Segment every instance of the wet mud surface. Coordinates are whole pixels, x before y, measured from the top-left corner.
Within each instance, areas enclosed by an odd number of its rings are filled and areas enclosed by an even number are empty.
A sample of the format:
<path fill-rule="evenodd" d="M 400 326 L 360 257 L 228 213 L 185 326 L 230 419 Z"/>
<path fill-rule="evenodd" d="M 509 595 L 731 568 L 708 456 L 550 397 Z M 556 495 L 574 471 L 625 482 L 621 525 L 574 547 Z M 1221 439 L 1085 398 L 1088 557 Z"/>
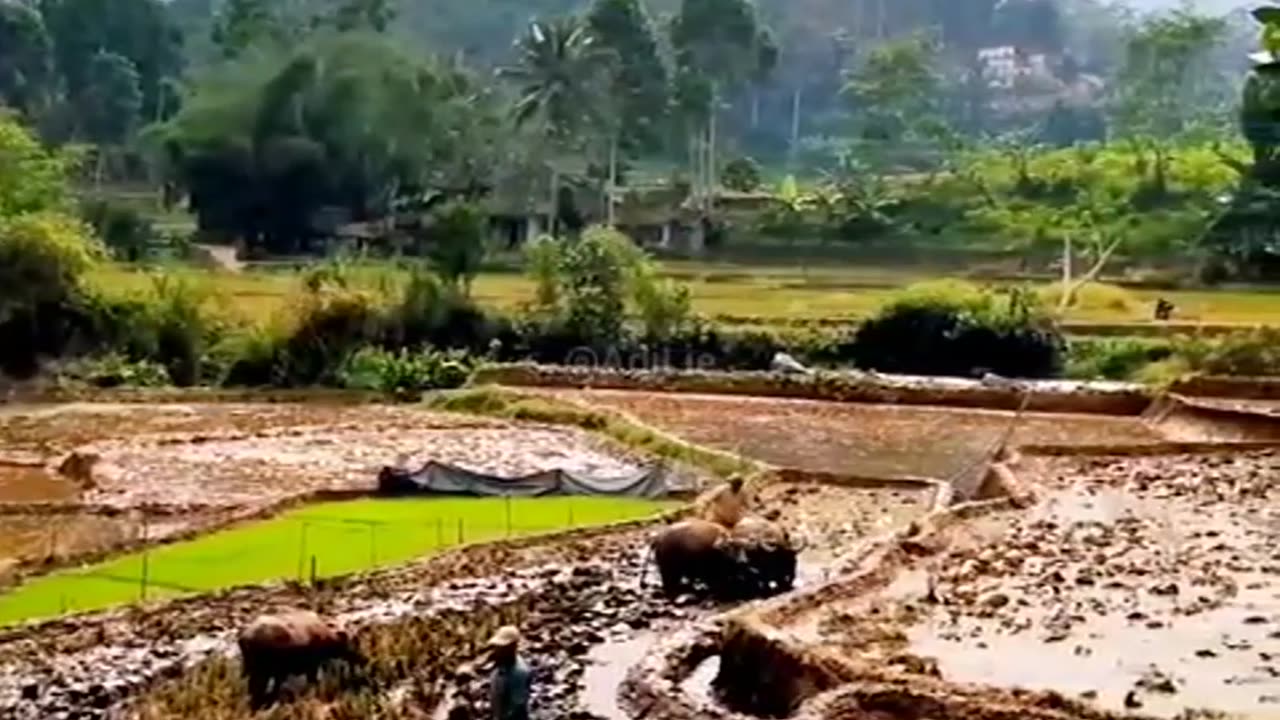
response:
<path fill-rule="evenodd" d="M 511 553 L 505 564 L 443 582 L 431 583 L 426 565 L 405 567 L 350 580 L 317 598 L 301 588 L 233 592 L 226 597 L 191 600 L 142 611 L 104 615 L 78 622 L 70 632 L 52 625 L 47 632 L 0 642 L 0 718 L 97 718 L 129 716 L 123 709 L 151 706 L 148 687 L 160 679 L 178 677 L 209 660 L 234 656 L 233 633 L 258 613 L 320 602 L 326 611 L 359 628 L 395 622 L 406 617 L 424 618 L 438 612 L 474 609 L 483 604 L 496 605 L 543 592 L 549 605 L 576 599 L 580 591 L 621 597 L 641 593 L 638 578 L 645 533 L 633 531 L 581 544 L 534 548 Z M 152 710 L 167 718 L 162 703 Z"/>
<path fill-rule="evenodd" d="M 312 490 L 373 488 L 379 468 L 402 461 L 414 467 L 433 460 L 505 477 L 556 468 L 595 474 L 620 474 L 634 470 L 638 461 L 622 450 L 574 429 L 530 425 L 393 406 L 277 404 L 119 405 L 69 404 L 6 409 L 0 420 L 0 464 L 0 502 L 86 502 L 129 508 L 140 504 L 218 506 L 245 506 L 282 499 Z M 90 479 L 73 479 L 56 472 L 60 462 L 73 452 L 90 459 Z"/>
<path fill-rule="evenodd" d="M 872 596 L 843 598 L 793 618 L 788 634 L 875 667 L 891 665 L 903 680 L 941 677 L 974 702 L 1009 696 L 1003 688 L 1047 689 L 1104 709 L 1168 716 L 1201 706 L 1259 716 L 1280 710 L 1280 526 L 1280 456 L 1256 453 L 1244 455 L 1061 459 L 1028 458 L 1028 477 L 1043 485 L 1040 505 L 967 522 L 949 532 L 956 541 Z M 293 586 L 242 590 L 0 635 L 0 718 L 138 718 L 165 720 L 190 716 L 191 698 L 219 697 L 213 720 L 248 719 L 239 679 L 217 668 L 237 667 L 230 638 L 257 613 L 301 605 L 333 612 L 366 633 L 473 608 L 519 606 L 526 656 L 534 672 L 533 717 L 539 720 L 622 720 L 617 685 L 652 648 L 725 607 L 667 602 L 656 596 L 657 573 L 642 570 L 650 528 L 515 550 L 445 572 L 431 560 L 327 584 L 316 592 Z M 239 506 L 318 489 L 371 486 L 381 465 L 437 460 L 505 476 L 553 467 L 615 475 L 643 461 L 577 431 L 376 406 L 192 405 L 104 407 L 0 418 L 0 456 L 46 463 L 75 449 L 99 455 L 94 487 L 74 497 L 125 507 L 152 501 Z M 863 476 L 946 475 L 974 461 L 1009 428 L 1012 413 L 632 392 L 555 390 L 556 394 L 625 412 L 683 438 L 786 467 Z M 817 584 L 858 542 L 903 526 L 929 512 L 931 492 L 782 482 L 761 489 L 754 512 L 772 512 L 804 542 L 797 583 Z M 451 655 L 450 667 L 413 666 L 365 718 L 444 718 L 439 693 L 487 718 L 487 669 Z M 1137 419 L 1027 414 L 1017 423 L 1013 443 L 1088 444 L 1161 442 L 1162 437 Z M 682 692 L 709 705 L 718 660 L 712 657 L 681 685 Z M 384 651 L 424 653 L 430 638 Z"/>
<path fill-rule="evenodd" d="M 493 475 L 513 477 L 557 468 L 592 475 L 617 476 L 635 472 L 639 464 L 619 458 L 583 432 L 561 428 L 508 425 L 495 427 L 451 426 L 425 411 L 409 422 L 387 426 L 349 425 L 194 442 L 159 442 L 140 437 L 127 442 L 98 444 L 88 447 L 102 458 L 103 471 L 95 473 L 97 487 L 86 495 L 93 501 L 124 506 L 158 502 L 240 505 L 285 498 L 313 490 L 374 489 L 380 468 L 401 462 L 415 469 L 431 460 Z"/>
<path fill-rule="evenodd" d="M 81 488 L 67 478 L 58 474 L 51 468 L 46 467 L 39 459 L 31 459 L 27 463 L 13 462 L 0 462 L 0 503 L 73 502 L 79 495 Z"/>
<path fill-rule="evenodd" d="M 790 528 L 804 541 L 813 541 L 800 555 L 800 572 L 818 572 L 860 540 L 902 527 L 929 513 L 934 494 L 930 490 L 867 489 L 818 484 L 792 483 L 777 483 L 765 487 L 756 498 L 757 509 L 778 510 L 791 520 Z"/>
<path fill-rule="evenodd" d="M 784 467 L 876 477 L 903 475 L 943 477 L 979 459 L 987 448 L 1007 431 L 1015 414 L 1011 412 L 703 395 L 590 390 L 553 392 L 600 406 L 625 411 L 645 422 L 694 442 Z M 1023 413 L 1011 437 L 1014 444 L 1075 444 L 1159 442 L 1163 438 L 1136 418 L 1033 413 Z"/>
<path fill-rule="evenodd" d="M 872 598 L 849 606 L 828 608 L 812 629 L 823 643 L 853 657 L 869 660 L 907 654 L 948 680 L 966 685 L 1053 690 L 1108 710 L 1171 717 L 1189 708 L 1268 718 L 1280 711 L 1280 500 L 1280 457 L 1269 452 L 1235 456 L 1187 456 L 1039 461 L 1047 487 L 1042 503 L 1027 511 L 972 522 L 950 549 Z"/>
<path fill-rule="evenodd" d="M 444 608 L 467 608 L 478 602 L 503 603 L 517 596 L 537 595 L 523 627 L 537 681 L 534 702 L 536 718 L 621 717 L 608 709 L 627 670 L 651 645 L 675 628 L 713 611 L 711 607 L 671 604 L 656 596 L 658 579 L 654 569 L 642 570 L 651 529 L 618 532 L 604 537 L 510 552 L 499 568 L 475 568 L 476 577 L 434 583 L 426 570 L 431 562 L 378 573 L 340 585 L 326 596 L 332 611 L 358 626 L 393 622 L 405 616 L 424 616 Z M 281 588 L 271 591 L 247 591 L 81 621 L 7 641 L 0 635 L 0 717 L 36 718 L 105 717 L 123 707 L 150 706 L 153 717 L 175 717 L 148 687 L 168 676 L 181 684 L 192 668 L 227 654 L 232 631 L 257 613 L 304 602 L 305 590 Z M 821 579 L 813 569 L 865 531 L 879 527 L 870 519 L 883 505 L 867 505 L 865 524 L 849 524 L 869 498 L 866 491 L 793 485 L 773 489 L 762 498 L 789 527 L 802 528 L 808 545 L 801 559 L 800 583 Z M 464 669 L 452 684 L 455 694 L 483 714 L 487 674 L 480 668 Z M 845 522 L 834 521 L 843 512 Z"/>
<path fill-rule="evenodd" d="M 5 561 L 37 560 L 81 553 L 132 541 L 138 537 L 138 525 L 126 519 L 83 514 L 60 516 L 38 516 L 34 515 L 0 516 L 0 577 L 4 576 Z"/>
<path fill-rule="evenodd" d="M 1258 400 L 1215 398 L 1196 398 L 1195 402 L 1198 404 L 1222 409 L 1242 411 L 1280 417 L 1280 400 Z"/>

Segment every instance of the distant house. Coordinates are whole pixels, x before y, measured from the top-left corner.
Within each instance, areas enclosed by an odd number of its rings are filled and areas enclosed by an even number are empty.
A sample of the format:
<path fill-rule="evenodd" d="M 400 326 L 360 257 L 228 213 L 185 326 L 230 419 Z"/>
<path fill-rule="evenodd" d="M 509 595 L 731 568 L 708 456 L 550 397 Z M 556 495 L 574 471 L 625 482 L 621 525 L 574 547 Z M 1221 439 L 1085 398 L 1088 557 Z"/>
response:
<path fill-rule="evenodd" d="M 980 49 L 978 55 L 988 87 L 997 92 L 991 103 L 992 110 L 1002 113 L 1046 112 L 1059 104 L 1078 107 L 1096 105 L 1100 100 L 1106 85 L 1100 77 L 1087 74 L 1063 75 L 1070 80 L 1061 79 L 1055 71 L 1054 59 L 1043 53 L 1030 53 L 1014 46 L 1000 46 Z"/>
<path fill-rule="evenodd" d="M 1009 45 L 983 48 L 978 51 L 978 57 L 984 68 L 984 76 L 992 89 L 1012 90 L 1035 78 L 1054 77 L 1047 56 L 1042 53 L 1028 53 L 1017 47 Z"/>

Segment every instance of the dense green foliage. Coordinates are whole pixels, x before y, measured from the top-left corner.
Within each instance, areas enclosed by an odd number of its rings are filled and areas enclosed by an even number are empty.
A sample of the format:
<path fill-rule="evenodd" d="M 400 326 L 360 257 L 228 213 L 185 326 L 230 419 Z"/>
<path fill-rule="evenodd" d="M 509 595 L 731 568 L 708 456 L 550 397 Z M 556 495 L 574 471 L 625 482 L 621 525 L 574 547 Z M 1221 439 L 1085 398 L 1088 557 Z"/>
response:
<path fill-rule="evenodd" d="M 852 340 L 851 359 L 861 367 L 885 372 L 924 375 L 977 376 L 989 372 L 1008 377 L 1055 377 L 1061 369 L 1063 340 L 1031 294 L 1016 289 L 1003 295 L 961 283 L 942 282 L 911 287 L 858 329 Z"/>
<path fill-rule="evenodd" d="M 354 384 L 394 391 L 436 387 L 439 351 L 562 362 L 585 349 L 593 361 L 690 364 L 762 367 L 782 347 L 815 361 L 918 372 L 1048 375 L 1063 371 L 1115 375 L 1156 357 L 1137 346 L 1096 344 L 1068 359 L 1047 319 L 1085 301 L 1089 285 L 1121 263 L 1162 284 L 1280 277 L 1280 155 L 1276 13 L 1258 13 L 1264 51 L 1250 68 L 1228 52 L 1258 30 L 1251 19 L 1206 17 L 1186 9 L 1141 16 L 1086 0 L 982 0 L 967 3 L 800 0 L 550 0 L 470 4 L 402 0 L 0 0 L 0 102 L 15 112 L 0 124 L 0 245 L 6 280 L 0 303 L 6 369 L 33 372 L 45 357 L 104 353 L 102 377 L 151 378 L 158 367 L 175 383 Z M 896 302 L 853 337 L 796 338 L 721 329 L 693 314 L 688 290 L 662 278 L 638 247 L 612 226 L 639 238 L 673 234 L 680 249 L 732 253 L 740 242 L 843 244 L 864 253 L 979 252 L 1020 261 L 1006 273 L 1062 272 L 1061 286 L 1036 302 L 972 289 L 973 297 Z M 194 242 L 234 243 L 249 257 L 357 251 L 414 267 L 409 281 L 356 289 L 338 262 L 314 269 L 292 308 L 268 327 L 247 329 L 212 313 L 200 294 L 161 275 L 147 292 L 123 301 L 98 298 L 83 287 L 82 274 L 106 256 L 133 263 L 180 255 Z M 471 285 L 501 230 L 508 250 L 545 231 L 552 237 L 527 246 L 527 270 L 539 281 L 536 302 L 512 317 L 483 310 L 471 301 Z M 195 232 L 171 230 L 153 203 L 112 203 L 102 186 L 126 180 L 164 202 L 166 212 L 194 215 Z M 1196 368 L 1249 365 L 1210 362 L 1187 346 L 1169 350 Z M 76 203 L 71 187 L 93 180 L 95 200 Z"/>
<path fill-rule="evenodd" d="M 474 162 L 458 144 L 485 124 L 483 110 L 464 74 L 450 68 L 417 62 L 373 38 L 358 34 L 323 35 L 287 53 L 266 53 L 237 60 L 209 79 L 170 123 L 155 135 L 175 173 L 189 191 L 202 231 L 218 237 L 239 238 L 250 247 L 273 252 L 297 251 L 316 234 L 316 215 L 329 209 L 343 220 L 363 221 L 383 217 L 398 199 L 423 193 L 431 188 L 467 182 Z"/>

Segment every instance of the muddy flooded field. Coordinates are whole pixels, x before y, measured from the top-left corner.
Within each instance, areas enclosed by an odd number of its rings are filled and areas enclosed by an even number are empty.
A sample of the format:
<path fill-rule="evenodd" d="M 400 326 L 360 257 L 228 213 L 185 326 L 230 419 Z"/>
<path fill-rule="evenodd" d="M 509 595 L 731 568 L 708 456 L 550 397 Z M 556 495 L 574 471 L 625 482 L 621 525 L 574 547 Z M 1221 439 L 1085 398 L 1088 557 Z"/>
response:
<path fill-rule="evenodd" d="M 658 597 L 656 572 L 643 569 L 651 528 L 506 553 L 499 564 L 472 567 L 464 579 L 441 583 L 430 578 L 429 563 L 385 571 L 335 586 L 325 592 L 332 611 L 361 627 L 374 628 L 413 618 L 418 621 L 449 608 L 476 609 L 530 597 L 519 616 L 539 683 L 534 694 L 541 718 L 622 718 L 611 702 L 627 670 L 650 646 L 678 626 L 712 613 L 712 606 L 668 602 Z M 306 591 L 283 588 L 176 605 L 84 622 L 74 631 L 52 631 L 6 643 L 0 636 L 0 718 L 7 707 L 18 718 L 107 717 L 128 705 L 133 711 L 124 715 L 157 719 L 185 717 L 195 693 L 211 693 L 219 718 L 249 717 L 239 677 L 216 668 L 228 663 L 230 631 L 257 612 L 304 601 Z M 922 499 L 906 496 L 887 503 L 861 490 L 782 484 L 761 496 L 768 509 L 777 509 L 780 522 L 805 534 L 801 568 L 817 568 L 832 555 L 882 524 L 874 520 L 888 510 L 904 522 L 928 507 Z M 483 716 L 486 677 L 459 667 L 422 669 L 417 687 L 432 687 L 469 705 Z M 428 701 L 410 694 L 385 696 L 382 717 L 420 717 L 431 708 L 406 709 L 404 705 Z M 818 581 L 819 573 L 800 572 L 799 583 Z M 416 655 L 430 655 L 407 639 Z M 157 679 L 173 678 L 145 691 Z"/>
<path fill-rule="evenodd" d="M 763 398 L 593 390 L 556 392 L 581 401 L 630 413 L 639 419 L 692 441 L 785 467 L 876 477 L 903 475 L 944 477 L 975 461 L 1010 428 L 1013 412 L 913 407 Z M 1057 444 L 1138 443 L 1161 441 L 1161 436 L 1136 418 L 1029 413 L 1022 416 L 1014 427 L 1013 444 Z"/>
<path fill-rule="evenodd" d="M 314 490 L 373 488 L 379 468 L 398 463 L 417 466 L 433 460 L 495 475 L 514 476 L 549 469 L 563 469 L 598 475 L 621 475 L 637 468 L 635 459 L 619 449 L 574 429 L 534 426 L 392 406 L 294 405 L 285 404 L 125 405 L 78 404 L 7 412 L 0 420 L 0 458 L 23 457 L 0 467 L 0 502 L 81 501 L 125 508 L 140 505 L 242 506 L 273 501 Z M 74 479 L 56 471 L 71 452 L 85 458 L 88 472 Z"/>
<path fill-rule="evenodd" d="M 801 572 L 825 568 L 831 561 L 862 539 L 880 535 L 902 527 L 928 513 L 934 498 L 932 491 L 922 490 L 849 488 L 822 484 L 777 483 L 766 487 L 759 493 L 758 504 L 761 508 L 776 509 L 795 519 L 793 529 L 801 539 L 816 538 L 816 542 L 801 553 Z"/>
<path fill-rule="evenodd" d="M 938 677 L 985 697 L 989 688 L 1048 689 L 1108 710 L 1172 717 L 1187 708 L 1209 708 L 1261 717 L 1280 709 L 1280 453 L 1061 459 L 1023 456 L 1018 474 L 1041 489 L 1037 506 L 961 523 L 947 532 L 952 542 L 934 555 L 918 556 L 888 589 L 863 597 L 848 596 L 780 621 L 792 637 L 912 678 Z M 374 697 L 308 695 L 270 715 L 289 720 L 306 717 L 446 718 L 453 704 L 488 717 L 487 676 L 476 664 L 475 638 L 508 621 L 520 624 L 535 679 L 533 703 L 537 720 L 624 720 L 617 686 L 654 648 L 734 606 L 660 598 L 656 571 L 645 566 L 653 526 L 579 539 L 424 560 L 355 577 L 232 591 L 0 634 L 0 718 L 112 718 L 244 720 L 250 719 L 232 633 L 258 613 L 291 606 L 318 607 L 347 621 L 378 659 L 379 689 Z M 145 406 L 70 405 L 0 415 L 0 502 L 79 501 L 126 509 L 150 503 L 191 508 L 244 508 L 314 490 L 371 488 L 382 465 L 442 462 L 508 477 L 555 467 L 598 475 L 622 475 L 650 461 L 578 430 L 381 406 L 197 404 Z M 1011 444 L 1154 444 L 1166 439 L 1138 418 L 1014 413 L 1008 412 L 614 391 L 546 390 L 561 397 L 621 411 L 690 441 L 792 469 L 861 477 L 947 476 L 975 463 L 1012 428 Z M 934 490 L 799 482 L 805 473 L 778 473 L 787 480 L 759 488 L 752 510 L 775 518 L 801 541 L 797 585 L 817 587 L 866 540 L 906 526 L 932 510 Z M 47 524 L 0 516 L 0 543 L 20 543 L 39 554 L 51 535 Z M 715 657 L 682 683 L 683 691 L 711 705 Z M 55 470 L 70 453 L 87 459 L 91 472 L 73 481 Z M 116 530 L 103 527 L 70 534 L 89 543 Z"/>
<path fill-rule="evenodd" d="M 77 485 L 36 460 L 25 462 L 0 462 L 0 503 L 72 502 L 78 497 L 80 489 Z"/>
<path fill-rule="evenodd" d="M 868 600 L 825 609 L 812 628 L 819 640 L 855 658 L 887 657 L 905 652 L 937 667 L 943 678 L 960 684 L 1058 691 L 1112 710 L 1171 717 L 1189 709 L 1207 709 L 1258 717 L 1274 717 L 1280 710 L 1280 489 L 1280 457 L 1273 453 L 1237 455 L 1039 461 L 1048 490 L 1042 503 L 1026 512 L 981 520 L 966 527 L 956 544 L 925 568 L 904 574 L 890 589 Z"/>
<path fill-rule="evenodd" d="M 11 571 L 23 562 L 36 562 L 118 546 L 137 539 L 137 525 L 125 519 L 91 515 L 51 516 L 24 515 L 10 516 L 0 515 L 0 588 L 10 580 Z"/>

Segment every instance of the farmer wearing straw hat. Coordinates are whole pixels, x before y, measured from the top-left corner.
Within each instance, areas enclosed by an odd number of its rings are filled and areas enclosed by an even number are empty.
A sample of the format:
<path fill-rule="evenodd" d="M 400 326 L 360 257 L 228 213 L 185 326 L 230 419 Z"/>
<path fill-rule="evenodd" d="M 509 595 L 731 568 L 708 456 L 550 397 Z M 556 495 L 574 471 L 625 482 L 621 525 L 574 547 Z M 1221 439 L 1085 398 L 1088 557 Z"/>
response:
<path fill-rule="evenodd" d="M 529 720 L 529 702 L 531 685 L 529 668 L 519 656 L 518 649 L 520 638 L 519 630 L 513 626 L 504 626 L 498 630 L 488 643 L 491 659 L 495 667 L 491 677 L 491 706 L 494 720 Z"/>
<path fill-rule="evenodd" d="M 744 479 L 735 473 L 726 483 L 719 486 L 699 500 L 700 516 L 704 519 L 732 530 L 747 513 L 747 501 L 743 491 Z"/>

